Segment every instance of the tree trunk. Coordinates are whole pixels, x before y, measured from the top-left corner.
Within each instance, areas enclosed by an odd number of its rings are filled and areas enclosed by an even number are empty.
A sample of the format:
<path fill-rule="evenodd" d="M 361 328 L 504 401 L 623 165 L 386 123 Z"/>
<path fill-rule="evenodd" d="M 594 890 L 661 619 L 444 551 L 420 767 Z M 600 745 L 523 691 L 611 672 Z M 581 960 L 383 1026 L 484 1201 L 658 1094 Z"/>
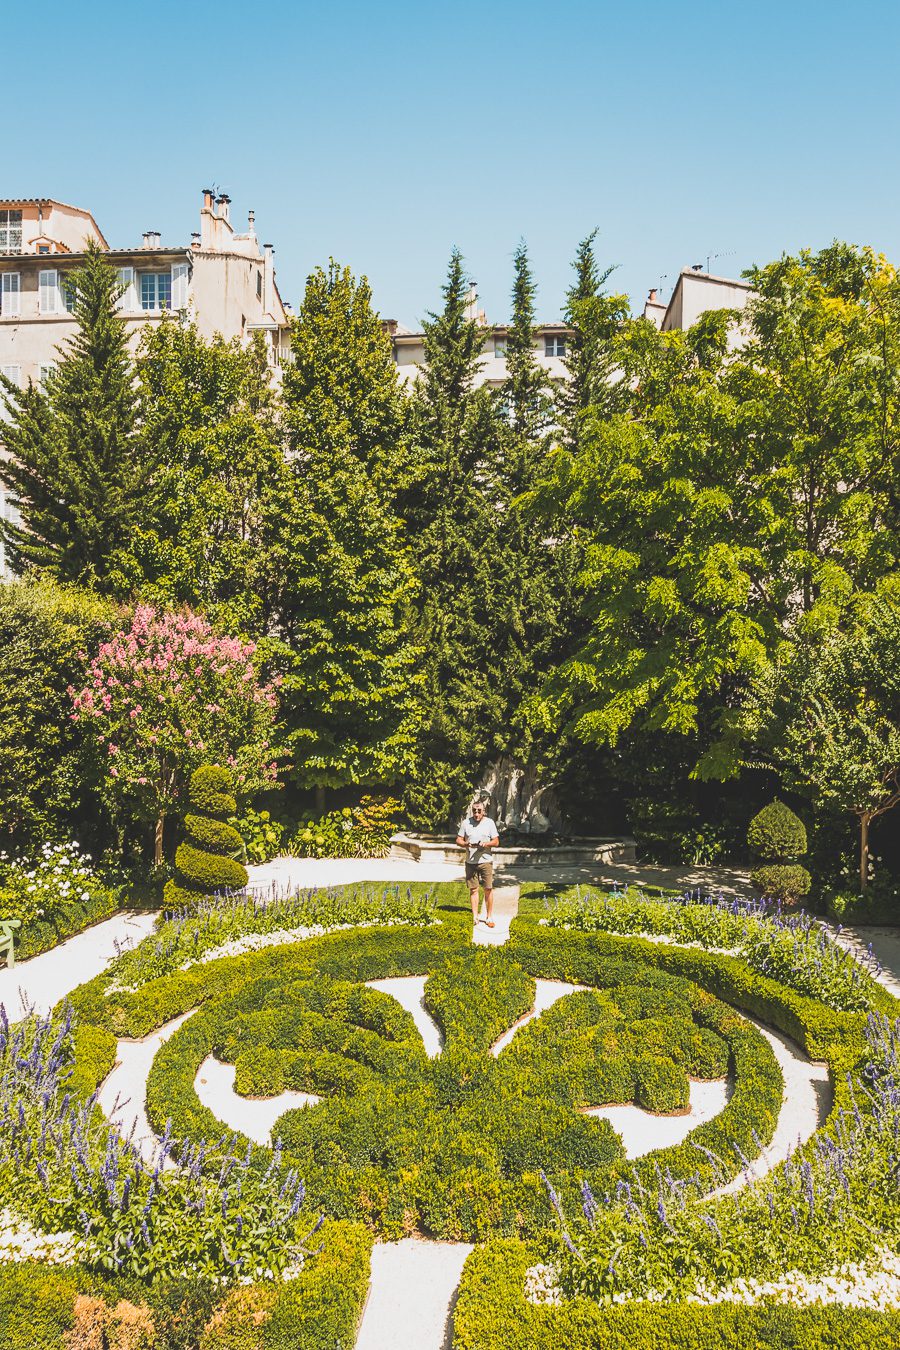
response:
<path fill-rule="evenodd" d="M 319 783 L 315 788 L 315 811 L 317 819 L 321 818 L 325 813 L 325 787 Z"/>
<path fill-rule="evenodd" d="M 867 813 L 860 816 L 860 889 L 863 894 L 867 891 L 868 885 L 869 839 L 869 830 L 871 818 Z"/>
<path fill-rule="evenodd" d="M 161 866 L 163 862 L 163 847 L 164 815 L 159 815 L 156 821 L 154 835 L 154 866 L 157 867 Z"/>

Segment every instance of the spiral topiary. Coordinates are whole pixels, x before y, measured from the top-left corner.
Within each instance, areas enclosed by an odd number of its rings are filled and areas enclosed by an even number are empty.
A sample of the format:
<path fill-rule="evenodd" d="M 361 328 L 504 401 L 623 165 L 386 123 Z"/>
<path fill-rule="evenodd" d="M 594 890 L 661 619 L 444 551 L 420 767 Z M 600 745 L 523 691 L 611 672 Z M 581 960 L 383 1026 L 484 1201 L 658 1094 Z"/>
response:
<path fill-rule="evenodd" d="M 807 869 L 793 860 L 807 852 L 807 838 L 805 826 L 798 816 L 783 803 L 776 799 L 760 811 L 749 823 L 747 838 L 749 847 L 763 862 L 751 872 L 751 882 L 763 895 L 787 904 L 795 903 L 810 891 L 811 877 Z"/>
<path fill-rule="evenodd" d="M 165 884 L 163 905 L 170 910 L 195 903 L 223 890 L 242 890 L 248 882 L 247 869 L 233 856 L 243 850 L 241 835 L 226 821 L 236 813 L 232 774 L 228 769 L 218 766 L 203 766 L 192 774 L 188 792 L 189 809 L 184 818 L 187 838 L 179 845 L 175 855 L 176 877 Z"/>

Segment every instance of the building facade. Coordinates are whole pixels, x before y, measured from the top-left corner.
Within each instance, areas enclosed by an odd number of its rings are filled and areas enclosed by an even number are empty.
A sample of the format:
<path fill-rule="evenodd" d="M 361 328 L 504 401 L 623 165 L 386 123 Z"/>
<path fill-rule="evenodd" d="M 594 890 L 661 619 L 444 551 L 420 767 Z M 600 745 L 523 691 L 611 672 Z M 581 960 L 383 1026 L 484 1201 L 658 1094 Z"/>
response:
<path fill-rule="evenodd" d="M 132 248 L 111 248 L 90 212 L 50 199 L 0 200 L 0 371 L 18 387 L 42 381 L 75 331 L 71 277 L 82 263 L 89 243 L 101 248 L 117 271 L 123 293 L 118 303 L 133 350 L 148 326 L 160 323 L 165 315 L 178 314 L 194 322 L 204 339 L 216 334 L 248 344 L 256 333 L 262 335 L 270 365 L 276 374 L 289 352 L 291 319 L 277 287 L 272 244 L 259 244 L 252 210 L 245 233 L 236 232 L 232 223 L 230 197 L 204 189 L 198 229 L 187 242 L 165 247 L 158 231 L 147 230 L 140 245 Z M 0 485 L 0 517 L 10 519 L 14 511 Z M 0 576 L 7 570 L 0 540 Z"/>
<path fill-rule="evenodd" d="M 702 314 L 713 310 L 726 309 L 743 310 L 751 293 L 751 288 L 747 282 L 714 276 L 696 267 L 681 270 L 668 302 L 660 301 L 657 289 L 650 289 L 642 315 L 662 331 L 685 330 L 694 325 Z"/>
<path fill-rule="evenodd" d="M 145 328 L 174 313 L 188 316 L 207 340 L 215 334 L 248 342 L 255 333 L 262 333 L 272 367 L 279 367 L 289 348 L 289 315 L 277 289 L 272 245 L 259 245 L 252 211 L 246 232 L 236 233 L 230 218 L 230 198 L 204 190 L 200 215 L 200 228 L 187 243 L 164 247 L 159 232 L 148 230 L 135 248 L 110 248 L 90 212 L 49 199 L 0 200 L 0 370 L 22 388 L 30 380 L 38 382 L 58 358 L 58 349 L 74 335 L 72 275 L 83 262 L 89 241 L 101 248 L 117 271 L 123 292 L 118 305 L 134 348 Z"/>

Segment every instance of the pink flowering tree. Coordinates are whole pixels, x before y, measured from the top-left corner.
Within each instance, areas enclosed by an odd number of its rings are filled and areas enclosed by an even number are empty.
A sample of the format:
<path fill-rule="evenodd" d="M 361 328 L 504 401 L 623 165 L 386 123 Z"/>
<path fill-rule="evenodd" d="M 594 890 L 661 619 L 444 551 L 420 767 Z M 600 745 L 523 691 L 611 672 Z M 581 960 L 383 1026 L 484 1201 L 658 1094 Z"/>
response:
<path fill-rule="evenodd" d="M 115 817 L 128 816 L 154 825 L 155 863 L 162 863 L 165 818 L 180 806 L 190 774 L 203 763 L 219 763 L 232 769 L 239 792 L 248 795 L 272 783 L 277 776 L 271 744 L 277 699 L 274 685 L 261 685 L 254 659 L 255 645 L 216 634 L 205 620 L 191 613 L 169 613 L 145 606 L 138 607 L 129 627 L 102 644 L 90 664 L 85 688 L 69 690 L 74 705 L 71 717 L 92 731 L 100 765 L 101 789 Z"/>

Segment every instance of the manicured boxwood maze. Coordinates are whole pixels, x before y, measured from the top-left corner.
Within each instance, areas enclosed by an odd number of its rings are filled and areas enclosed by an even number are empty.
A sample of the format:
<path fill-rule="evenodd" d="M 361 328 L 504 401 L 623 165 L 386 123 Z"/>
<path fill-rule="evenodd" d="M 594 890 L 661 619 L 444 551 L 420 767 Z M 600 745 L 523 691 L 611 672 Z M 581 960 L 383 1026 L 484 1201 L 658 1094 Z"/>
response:
<path fill-rule="evenodd" d="M 247 955 L 215 961 L 148 982 L 135 992 L 104 995 L 99 981 L 80 990 L 75 1002 L 81 1021 L 120 1035 L 143 1035 L 177 1015 L 198 1009 L 158 1052 L 148 1081 L 147 1108 L 153 1127 L 199 1143 L 222 1135 L 222 1125 L 195 1095 L 194 1080 L 207 1054 L 235 1065 L 237 1091 L 267 1097 L 288 1089 L 317 1094 L 321 1104 L 287 1112 L 276 1125 L 286 1161 L 305 1178 L 310 1202 L 337 1218 L 361 1219 L 386 1237 L 416 1230 L 444 1239 L 478 1240 L 495 1233 L 538 1233 L 555 1220 L 543 1172 L 565 1198 L 579 1195 L 584 1182 L 605 1189 L 633 1170 L 610 1123 L 583 1113 L 588 1106 L 633 1102 L 647 1110 L 668 1113 L 687 1109 L 690 1078 L 735 1078 L 734 1094 L 719 1118 L 693 1131 L 688 1144 L 661 1150 L 638 1165 L 649 1176 L 657 1166 L 709 1185 L 733 1173 L 771 1139 L 781 1102 L 782 1079 L 770 1047 L 754 1027 L 694 981 L 641 960 L 609 955 L 580 963 L 578 981 L 592 988 L 565 997 L 540 1018 L 524 1026 L 497 1057 L 490 1047 L 534 1005 L 534 975 L 554 975 L 559 933 L 494 949 L 474 948 L 455 915 L 444 913 L 444 922 L 429 928 L 344 932 Z M 366 981 L 407 974 L 426 975 L 425 1004 L 445 1036 L 442 1054 L 429 1061 L 412 1017 L 384 993 L 364 987 Z M 268 1166 L 270 1150 L 254 1147 L 258 1167 Z"/>
<path fill-rule="evenodd" d="M 829 1309 L 808 1318 L 783 1310 L 673 1307 L 670 1328 L 663 1308 L 604 1309 L 598 1293 L 572 1299 L 557 1309 L 526 1304 L 522 1285 L 527 1264 L 564 1254 L 559 1224 L 596 1206 L 613 1217 L 582 1233 L 562 1277 L 575 1289 L 603 1288 L 607 1233 L 628 1222 L 659 1193 L 662 1233 L 673 1193 L 697 1216 L 696 1247 L 718 1248 L 713 1228 L 725 1210 L 700 1198 L 758 1154 L 773 1134 L 782 1098 L 783 1080 L 768 1043 L 741 1012 L 780 1028 L 832 1068 L 838 1110 L 861 1111 L 855 1094 L 884 998 L 875 1014 L 835 1009 L 755 970 L 740 958 L 633 937 L 566 931 L 523 918 L 504 949 L 473 948 L 461 896 L 452 894 L 430 925 L 345 930 L 152 974 L 154 962 L 130 962 L 129 987 L 119 987 L 114 970 L 81 987 L 72 998 L 77 1092 L 88 1095 L 109 1071 L 117 1037 L 145 1035 L 182 1013 L 192 1014 L 158 1053 L 147 1084 L 147 1112 L 155 1128 L 186 1142 L 196 1165 L 215 1173 L 225 1153 L 246 1152 L 246 1164 L 257 1179 L 287 1165 L 306 1180 L 308 1210 L 328 1215 L 322 1246 L 297 1281 L 243 1285 L 210 1301 L 194 1339 L 201 1346 L 332 1345 L 341 1334 L 349 1343 L 365 1290 L 370 1238 L 419 1231 L 440 1238 L 488 1241 L 467 1266 L 457 1317 L 459 1347 L 635 1345 L 654 1339 L 688 1347 L 772 1340 L 806 1349 L 836 1343 L 890 1345 L 897 1322 Z M 686 1108 L 691 1078 L 722 1079 L 733 1079 L 733 1095 L 719 1117 L 696 1128 L 685 1142 L 630 1163 L 609 1123 L 583 1113 L 586 1107 L 626 1101 L 664 1114 Z M 193 1085 L 201 1063 L 211 1053 L 236 1067 L 236 1090 L 250 1096 L 270 1096 L 289 1088 L 319 1095 L 320 1104 L 286 1112 L 275 1127 L 282 1146 L 274 1151 L 232 1136 L 198 1098 Z M 425 976 L 425 1004 L 444 1035 L 443 1053 L 429 1060 L 413 1019 L 396 1001 L 366 982 L 404 975 Z M 536 977 L 586 985 L 525 1025 L 496 1057 L 491 1046 L 533 1006 Z M 96 1274 L 53 1274 L 80 1297 L 98 1297 L 112 1319 L 122 1283 L 97 1290 Z M 773 1213 L 769 1245 L 778 1251 L 784 1217 Z M 63 1322 L 76 1305 L 54 1294 Z"/>

